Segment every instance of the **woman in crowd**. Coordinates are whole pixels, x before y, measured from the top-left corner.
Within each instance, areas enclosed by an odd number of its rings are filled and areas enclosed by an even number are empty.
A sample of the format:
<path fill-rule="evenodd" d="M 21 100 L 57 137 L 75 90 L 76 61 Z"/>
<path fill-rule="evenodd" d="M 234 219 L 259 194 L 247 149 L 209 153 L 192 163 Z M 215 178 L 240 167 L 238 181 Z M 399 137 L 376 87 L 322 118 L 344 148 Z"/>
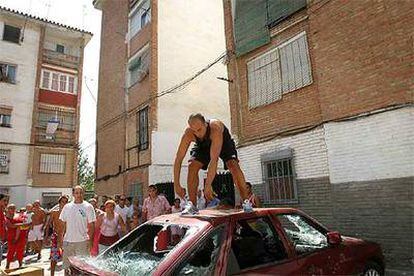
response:
<path fill-rule="evenodd" d="M 105 213 L 101 216 L 98 217 L 97 221 L 97 225 L 100 229 L 99 248 L 100 253 L 107 249 L 111 245 L 117 241 L 118 241 L 119 237 L 118 231 L 118 227 L 120 227 L 122 233 L 126 233 L 126 226 L 121 216 L 114 211 L 116 204 L 114 200 L 108 200 L 105 204 Z"/>
<path fill-rule="evenodd" d="M 95 223 L 95 227 L 94 234 L 93 244 L 90 250 L 91 255 L 93 256 L 97 256 L 99 252 L 99 246 L 100 232 L 100 228 L 98 224 L 98 221 L 99 217 L 103 216 L 104 212 L 99 209 L 98 206 L 98 202 L 96 198 L 93 198 L 89 200 L 89 203 L 94 207 L 95 213 L 97 220 Z"/>
<path fill-rule="evenodd" d="M 7 208 L 6 220 L 7 234 L 8 249 L 7 258 L 6 269 L 9 269 L 11 261 L 13 263 L 15 256 L 19 264 L 19 268 L 21 267 L 24 255 L 25 246 L 26 246 L 28 230 L 27 225 L 23 223 L 25 218 L 16 215 L 16 206 L 13 204 L 9 204 Z"/>

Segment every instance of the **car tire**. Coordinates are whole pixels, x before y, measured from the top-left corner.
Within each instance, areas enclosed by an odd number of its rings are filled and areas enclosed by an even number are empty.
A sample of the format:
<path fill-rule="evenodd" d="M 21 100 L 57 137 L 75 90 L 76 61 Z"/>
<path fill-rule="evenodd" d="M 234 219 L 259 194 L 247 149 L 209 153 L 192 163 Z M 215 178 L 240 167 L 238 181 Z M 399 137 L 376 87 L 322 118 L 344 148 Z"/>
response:
<path fill-rule="evenodd" d="M 368 262 L 365 267 L 362 274 L 364 276 L 383 276 L 384 274 L 383 268 L 377 263 L 375 262 Z"/>

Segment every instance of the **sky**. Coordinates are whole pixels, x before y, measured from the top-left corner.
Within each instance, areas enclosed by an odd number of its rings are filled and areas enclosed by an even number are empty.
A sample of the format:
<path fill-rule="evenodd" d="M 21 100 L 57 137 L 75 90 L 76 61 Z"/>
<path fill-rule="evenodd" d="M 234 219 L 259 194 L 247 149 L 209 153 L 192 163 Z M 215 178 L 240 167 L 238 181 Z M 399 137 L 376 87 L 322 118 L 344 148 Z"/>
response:
<path fill-rule="evenodd" d="M 0 0 L 0 5 L 6 7 L 21 11 L 57 22 L 89 31 L 93 33 L 93 37 L 85 48 L 84 56 L 83 77 L 81 104 L 80 131 L 80 136 L 79 140 L 87 155 L 91 165 L 95 163 L 95 137 L 96 115 L 96 104 L 98 85 L 99 57 L 100 47 L 101 12 L 93 7 L 92 0 Z"/>

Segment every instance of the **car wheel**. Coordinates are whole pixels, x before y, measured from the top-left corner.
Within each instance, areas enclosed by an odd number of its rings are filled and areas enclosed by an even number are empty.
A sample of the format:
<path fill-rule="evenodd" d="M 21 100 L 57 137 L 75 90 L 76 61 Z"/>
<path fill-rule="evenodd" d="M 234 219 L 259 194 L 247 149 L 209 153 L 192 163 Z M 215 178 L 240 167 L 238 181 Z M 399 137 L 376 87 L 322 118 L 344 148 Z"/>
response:
<path fill-rule="evenodd" d="M 378 264 L 374 262 L 368 262 L 364 269 L 364 272 L 361 274 L 364 276 L 380 276 L 384 275 L 382 267 Z"/>

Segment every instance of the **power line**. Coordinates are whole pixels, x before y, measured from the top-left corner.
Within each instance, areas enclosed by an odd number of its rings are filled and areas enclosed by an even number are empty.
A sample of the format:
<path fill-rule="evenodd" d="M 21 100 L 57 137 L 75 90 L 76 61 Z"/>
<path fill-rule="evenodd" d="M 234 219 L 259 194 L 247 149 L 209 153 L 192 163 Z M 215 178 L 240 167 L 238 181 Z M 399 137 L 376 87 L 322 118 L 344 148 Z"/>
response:
<path fill-rule="evenodd" d="M 96 104 L 97 104 L 97 100 L 95 96 L 93 94 L 87 83 L 87 79 L 85 75 L 84 78 L 84 82 L 87 89 L 87 90 L 95 103 Z"/>
<path fill-rule="evenodd" d="M 170 94 L 176 93 L 183 90 L 186 87 L 194 80 L 206 71 L 226 57 L 228 53 L 225 51 L 220 55 L 213 61 L 205 66 L 205 67 L 198 71 L 192 76 L 183 81 L 178 84 L 173 86 L 158 93 L 134 108 L 130 110 L 122 112 L 106 122 L 101 125 L 97 127 L 96 132 L 97 133 L 107 127 L 115 123 L 121 119 L 125 116 L 133 113 L 139 110 L 143 107 L 147 105 L 156 99 L 164 96 Z"/>

